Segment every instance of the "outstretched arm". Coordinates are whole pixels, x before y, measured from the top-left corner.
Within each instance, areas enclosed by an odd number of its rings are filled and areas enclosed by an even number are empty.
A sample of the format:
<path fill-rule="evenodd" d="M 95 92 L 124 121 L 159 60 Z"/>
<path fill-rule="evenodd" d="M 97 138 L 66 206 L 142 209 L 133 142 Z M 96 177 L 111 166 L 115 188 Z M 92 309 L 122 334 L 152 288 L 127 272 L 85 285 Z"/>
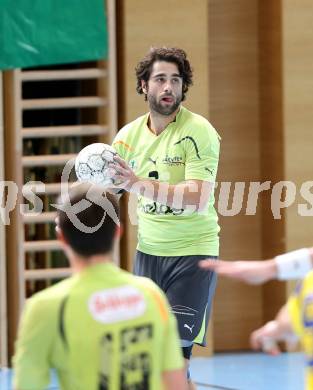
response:
<path fill-rule="evenodd" d="M 201 268 L 215 271 L 220 275 L 246 282 L 252 284 L 260 284 L 273 279 L 287 280 L 292 279 L 303 278 L 309 270 L 313 268 L 313 248 L 305 248 L 294 251 L 278 256 L 273 259 L 261 261 L 226 261 L 220 260 L 216 261 L 212 260 L 204 260 L 199 263 Z"/>
<path fill-rule="evenodd" d="M 260 261 L 239 261 L 207 260 L 203 260 L 199 262 L 200 267 L 207 270 L 211 270 L 217 272 L 219 275 L 234 279 L 248 283 L 253 284 L 260 284 L 275 278 L 277 274 L 276 266 L 274 260 Z"/>

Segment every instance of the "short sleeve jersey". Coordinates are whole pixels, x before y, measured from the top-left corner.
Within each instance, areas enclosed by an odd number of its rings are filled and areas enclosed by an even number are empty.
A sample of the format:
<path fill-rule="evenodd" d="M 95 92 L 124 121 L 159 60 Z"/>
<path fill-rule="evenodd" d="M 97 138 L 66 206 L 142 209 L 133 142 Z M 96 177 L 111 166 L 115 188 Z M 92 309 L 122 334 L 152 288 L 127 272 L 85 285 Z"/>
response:
<path fill-rule="evenodd" d="M 162 389 L 161 372 L 183 368 L 183 361 L 176 328 L 175 318 L 170 312 L 165 296 L 155 284 L 146 278 L 135 277 L 111 264 L 103 264 L 89 267 L 81 273 L 33 296 L 27 303 L 21 321 L 14 359 L 15 376 L 13 385 L 20 390 L 41 390 L 49 384 L 49 368 L 56 368 L 62 390 L 110 390 L 144 388 L 156 390 Z"/>
<path fill-rule="evenodd" d="M 302 282 L 297 285 L 294 292 L 289 299 L 287 305 L 288 310 L 294 331 L 301 341 L 306 357 L 306 390 L 313 390 L 313 272 L 311 271 Z"/>
<path fill-rule="evenodd" d="M 185 107 L 181 107 L 174 121 L 168 125 L 164 131 L 157 136 L 150 131 L 147 125 L 149 113 L 128 124 L 119 131 L 113 143 L 113 147 L 135 172 L 138 177 L 165 182 L 174 185 L 189 180 L 199 180 L 214 183 L 216 179 L 218 165 L 220 142 L 220 138 L 216 131 L 206 119 L 189 111 Z M 214 191 L 212 191 L 206 210 L 201 212 L 168 207 L 160 202 L 155 202 L 143 196 L 138 196 L 138 249 L 145 253 L 158 256 L 209 255 L 217 256 L 219 249 L 219 228 L 217 214 L 214 208 Z"/>

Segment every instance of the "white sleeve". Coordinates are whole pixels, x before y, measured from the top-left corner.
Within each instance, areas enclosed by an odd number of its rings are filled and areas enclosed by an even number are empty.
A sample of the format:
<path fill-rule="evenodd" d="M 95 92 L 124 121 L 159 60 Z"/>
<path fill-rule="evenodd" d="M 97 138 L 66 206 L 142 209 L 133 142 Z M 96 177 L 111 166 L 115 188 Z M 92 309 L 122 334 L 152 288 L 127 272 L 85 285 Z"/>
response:
<path fill-rule="evenodd" d="M 310 250 L 307 248 L 304 248 L 297 250 L 275 257 L 274 260 L 276 264 L 277 270 L 277 277 L 279 280 L 283 280 L 303 278 L 312 268 L 312 262 Z"/>

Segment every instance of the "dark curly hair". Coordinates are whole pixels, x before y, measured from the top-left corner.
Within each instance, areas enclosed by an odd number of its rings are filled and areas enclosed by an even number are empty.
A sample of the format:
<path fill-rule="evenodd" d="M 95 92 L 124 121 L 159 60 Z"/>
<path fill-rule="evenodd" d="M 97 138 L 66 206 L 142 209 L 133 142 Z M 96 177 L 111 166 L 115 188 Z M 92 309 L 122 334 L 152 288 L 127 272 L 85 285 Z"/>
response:
<path fill-rule="evenodd" d="M 154 62 L 159 61 L 164 61 L 176 64 L 183 81 L 182 92 L 182 100 L 184 100 L 189 87 L 192 83 L 192 69 L 189 62 L 185 51 L 181 49 L 177 48 L 170 48 L 164 47 L 156 48 L 152 47 L 146 55 L 137 65 L 135 69 L 137 80 L 137 84 L 136 89 L 139 94 L 143 94 L 144 93 L 142 89 L 141 82 L 143 80 L 147 83 L 151 75 L 152 69 Z"/>

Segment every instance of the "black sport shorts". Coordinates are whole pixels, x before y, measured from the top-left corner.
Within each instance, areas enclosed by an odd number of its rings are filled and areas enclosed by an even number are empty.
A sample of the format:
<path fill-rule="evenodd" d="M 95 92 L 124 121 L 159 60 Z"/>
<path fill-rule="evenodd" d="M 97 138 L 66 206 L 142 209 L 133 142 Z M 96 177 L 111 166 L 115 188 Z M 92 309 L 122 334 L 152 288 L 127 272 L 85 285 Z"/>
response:
<path fill-rule="evenodd" d="M 200 260 L 209 258 L 214 259 L 218 257 L 201 255 L 169 257 L 157 256 L 147 254 L 137 251 L 134 266 L 134 275 L 150 277 L 165 293 L 172 308 L 172 312 L 176 315 L 180 337 L 181 339 L 202 345 L 206 345 L 206 332 L 211 308 L 211 304 L 216 287 L 217 277 L 215 272 L 203 270 L 197 265 Z"/>

